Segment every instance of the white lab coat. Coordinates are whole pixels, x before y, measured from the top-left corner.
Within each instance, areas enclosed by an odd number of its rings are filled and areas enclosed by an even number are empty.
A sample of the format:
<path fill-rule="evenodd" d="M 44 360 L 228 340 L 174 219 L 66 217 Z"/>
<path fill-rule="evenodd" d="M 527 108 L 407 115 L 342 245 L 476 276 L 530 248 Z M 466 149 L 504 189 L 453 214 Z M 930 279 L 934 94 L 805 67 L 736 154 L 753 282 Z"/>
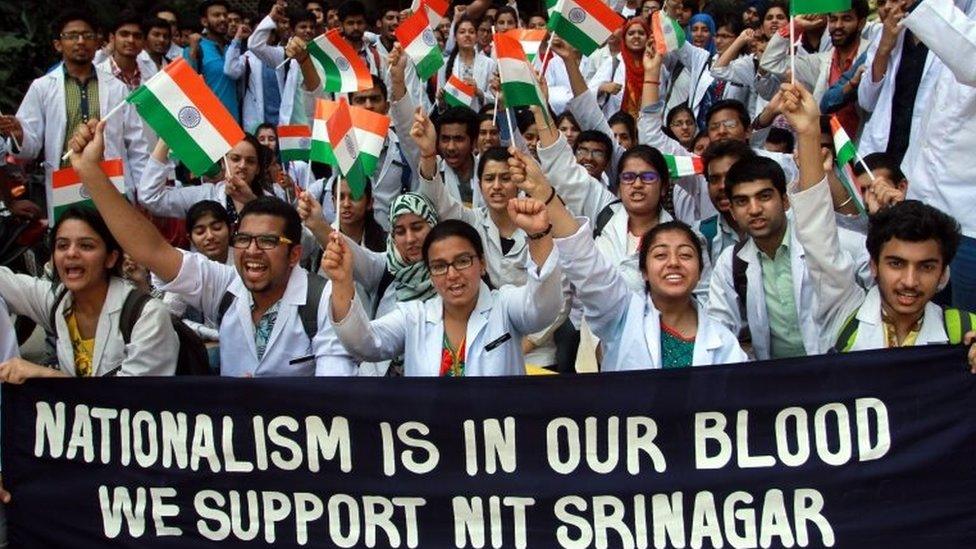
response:
<path fill-rule="evenodd" d="M 822 315 L 824 298 L 819 280 L 813 275 L 806 259 L 806 252 L 797 235 L 798 227 L 804 226 L 804 230 L 820 235 L 820 240 L 825 240 L 831 229 L 839 244 L 837 250 L 852 267 L 849 280 L 845 279 L 838 287 L 856 286 L 867 283 L 863 278 L 869 270 L 869 259 L 864 243 L 864 237 L 852 231 L 837 228 L 833 212 L 829 210 L 830 218 L 829 224 L 822 215 L 812 220 L 792 220 L 788 229 L 790 241 L 789 247 L 794 300 L 802 339 L 807 355 L 824 354 L 835 344 L 827 328 L 831 322 Z M 739 333 L 743 325 L 748 325 L 756 358 L 760 360 L 770 359 L 770 336 L 759 249 L 751 238 L 743 246 L 737 255 L 747 263 L 746 320 L 741 319 L 733 280 L 732 257 L 735 247 L 727 247 L 714 263 L 709 290 L 708 314 L 734 333 Z"/>
<path fill-rule="evenodd" d="M 618 176 L 617 169 L 620 159 L 626 151 L 618 142 L 608 122 L 608 117 L 604 116 L 597 103 L 597 95 L 595 91 L 590 91 L 571 98 L 566 104 L 566 109 L 573 114 L 580 126 L 581 131 L 592 130 L 600 131 L 609 137 L 612 144 L 611 156 L 602 175 L 604 179 L 601 183 L 605 188 L 609 186 L 609 181 L 616 181 Z M 571 154 L 574 162 L 576 156 Z"/>
<path fill-rule="evenodd" d="M 466 336 L 465 376 L 492 376 L 525 374 L 521 343 L 523 336 L 543 329 L 554 322 L 562 305 L 561 274 L 558 265 L 558 252 L 554 249 L 540 269 L 530 260 L 527 266 L 529 273 L 527 285 L 520 287 L 504 286 L 497 290 L 491 290 L 481 282 L 478 301 L 468 321 Z M 404 376 L 439 376 L 444 336 L 443 301 L 438 295 L 425 302 L 398 303 L 394 311 L 374 321 L 370 321 L 358 297 L 354 298 L 351 310 L 343 320 L 333 324 L 340 340 L 353 355 L 363 360 L 374 361 L 391 359 L 402 354 L 404 358 Z"/>
<path fill-rule="evenodd" d="M 483 95 L 482 99 L 475 98 L 471 108 L 477 113 L 485 105 L 493 104 L 495 99 L 489 85 L 491 78 L 496 71 L 496 65 L 493 59 L 476 50 L 473 63 L 470 70 L 470 75 L 473 79 L 477 88 Z M 452 71 L 452 75 L 464 80 L 464 69 L 460 54 L 456 56 Z M 447 61 L 440 69 L 437 74 L 439 85 L 443 87 L 450 75 L 446 75 Z"/>
<path fill-rule="evenodd" d="M 767 105 L 768 101 L 760 96 L 756 88 L 757 76 L 757 61 L 753 53 L 737 57 L 725 67 L 711 67 L 710 72 L 713 78 L 722 79 L 745 87 L 748 91 L 746 104 L 749 109 L 751 119 L 755 119 Z"/>
<path fill-rule="evenodd" d="M 886 150 L 891 126 L 891 112 L 893 96 L 895 91 L 895 78 L 900 67 L 901 55 L 905 34 L 904 30 L 899 33 L 894 49 L 890 56 L 885 75 L 880 82 L 874 82 L 871 73 L 873 63 L 880 43 L 881 33 L 877 34 L 868 49 L 865 63 L 866 71 L 861 79 L 858 89 L 858 105 L 871 116 L 864 122 L 858 142 L 858 151 L 862 156 Z M 936 79 L 931 76 L 931 69 L 936 58 L 931 52 L 927 56 L 921 79 L 919 83 L 912 116 L 912 135 L 920 122 Z"/>
<path fill-rule="evenodd" d="M 173 329 L 167 308 L 161 301 L 153 299 L 146 303 L 141 315 L 134 325 L 129 344 L 125 345 L 119 325 L 122 306 L 127 296 L 134 289 L 121 278 L 112 277 L 97 323 L 92 364 L 92 377 L 113 375 L 126 376 L 166 376 L 175 374 L 178 345 L 177 335 Z M 0 294 L 14 314 L 28 317 L 47 331 L 57 335 L 56 350 L 60 370 L 69 376 L 76 377 L 74 353 L 64 313 L 71 307 L 72 299 L 70 292 L 60 301 L 54 316 L 56 325 L 50 326 L 50 312 L 60 289 L 52 289 L 52 281 L 23 274 L 15 274 L 6 267 L 0 267 Z"/>
<path fill-rule="evenodd" d="M 188 305 L 201 311 L 206 320 L 217 321 L 220 303 L 226 291 L 232 293 L 235 299 L 220 323 L 219 331 L 223 343 L 220 347 L 221 375 L 237 377 L 246 376 L 340 376 L 355 375 L 356 365 L 342 347 L 328 321 L 328 310 L 330 306 L 331 283 L 327 283 L 320 302 L 317 316 L 318 332 L 309 342 L 298 314 L 298 307 L 305 303 L 307 292 L 307 275 L 305 270 L 297 266 L 292 268 L 286 289 L 278 304 L 279 312 L 264 355 L 259 361 L 257 356 L 254 327 L 251 314 L 252 298 L 235 268 L 209 260 L 200 254 L 183 252 L 182 266 L 177 276 L 171 281 L 160 286 L 161 290 L 180 294 Z"/>
<path fill-rule="evenodd" d="M 224 74 L 233 79 L 243 83 L 242 110 L 242 128 L 247 132 L 254 133 L 257 126 L 265 122 L 264 87 L 263 73 L 264 65 L 260 59 L 250 50 L 240 54 L 241 46 L 236 39 L 229 43 L 225 57 Z M 276 86 L 278 81 L 281 76 L 276 72 Z M 245 73 L 249 77 L 244 80 Z"/>
<path fill-rule="evenodd" d="M 23 128 L 24 137 L 16 157 L 24 159 L 34 159 L 43 153 L 47 185 L 48 214 L 53 220 L 53 200 L 51 184 L 51 174 L 59 169 L 63 150 L 67 122 L 64 87 L 64 70 L 59 66 L 46 75 L 34 80 L 31 84 L 16 114 Z M 130 198 L 141 176 L 149 155 L 148 144 L 142 121 L 133 106 L 125 104 L 119 113 L 108 120 L 105 132 L 105 159 L 122 158 L 124 163 L 125 185 Z M 99 114 L 104 117 L 114 108 L 125 101 L 129 90 L 110 73 L 99 70 L 96 66 L 99 94 Z"/>
<path fill-rule="evenodd" d="M 708 88 L 715 80 L 710 70 L 713 54 L 702 48 L 698 47 L 687 41 L 675 52 L 667 54 L 666 59 L 669 67 L 673 68 L 676 61 L 680 61 L 689 71 L 689 91 L 687 105 L 698 115 L 701 103 Z M 749 88 L 739 83 L 728 81 L 724 89 L 722 99 L 735 99 L 747 105 L 749 97 Z"/>
<path fill-rule="evenodd" d="M 834 48 L 814 54 L 809 54 L 800 47 L 795 56 L 795 76 L 797 81 L 813 89 L 813 96 L 818 103 L 830 86 L 829 79 L 834 53 Z M 760 67 L 767 72 L 782 76 L 790 69 L 790 39 L 776 33 L 770 40 L 760 60 Z M 862 33 L 854 59 L 866 51 L 870 43 Z"/>
<path fill-rule="evenodd" d="M 976 1 L 957 0 L 966 10 L 959 9 L 949 0 L 925 0 L 902 22 L 923 41 L 938 58 L 929 74 L 934 81 L 929 101 L 918 115 L 920 122 L 918 128 L 913 128 L 911 140 L 903 162 L 902 168 L 909 182 L 908 198 L 921 200 L 954 216 L 961 225 L 963 234 L 976 239 L 976 216 L 972 215 L 972 207 L 976 201 L 971 156 L 976 147 L 976 127 L 971 123 L 976 116 L 976 27 Z"/>
<path fill-rule="evenodd" d="M 308 123 L 308 110 L 315 110 L 304 103 L 307 95 L 302 88 L 304 80 L 299 62 L 293 59 L 289 60 L 287 65 L 277 68 L 285 59 L 284 47 L 268 45 L 268 38 L 276 26 L 270 16 L 266 16 L 254 30 L 248 41 L 248 50 L 262 62 L 276 68 L 281 96 L 281 102 L 279 112 L 279 124 Z M 252 70 L 252 75 L 257 72 L 260 80 L 260 71 Z M 243 74 L 243 68 L 240 68 L 239 74 Z M 261 116 L 263 123 L 263 110 Z"/>
<path fill-rule="evenodd" d="M 140 72 L 141 83 L 144 84 L 148 81 L 148 79 L 155 75 L 159 70 L 154 61 L 150 57 L 141 55 L 146 52 L 141 52 L 136 58 L 137 66 Z M 113 74 L 112 62 L 112 58 L 108 58 L 96 65 L 96 68 L 103 72 Z"/>
<path fill-rule="evenodd" d="M 659 313 L 643 289 L 636 293 L 624 278 L 620 270 L 594 249 L 589 222 L 584 224 L 574 235 L 556 240 L 561 266 L 565 275 L 574 286 L 583 305 L 587 326 L 603 341 L 604 356 L 602 364 L 602 371 L 653 369 L 662 367 Z M 748 360 L 733 334 L 721 324 L 709 318 L 700 307 L 693 359 L 694 366 L 741 362 Z"/>
<path fill-rule="evenodd" d="M 598 94 L 598 103 L 605 118 L 609 118 L 621 109 L 624 90 L 626 86 L 626 66 L 619 52 L 614 56 L 604 58 L 592 77 L 587 82 L 589 88 Z M 597 92 L 600 86 L 611 82 L 621 84 L 621 90 L 615 94 L 605 94 Z M 616 59 L 617 66 L 615 71 L 613 66 Z"/>
<path fill-rule="evenodd" d="M 0 296 L 0 362 L 19 356 L 19 348 L 15 331 L 10 319 L 10 315 L 5 302 Z"/>

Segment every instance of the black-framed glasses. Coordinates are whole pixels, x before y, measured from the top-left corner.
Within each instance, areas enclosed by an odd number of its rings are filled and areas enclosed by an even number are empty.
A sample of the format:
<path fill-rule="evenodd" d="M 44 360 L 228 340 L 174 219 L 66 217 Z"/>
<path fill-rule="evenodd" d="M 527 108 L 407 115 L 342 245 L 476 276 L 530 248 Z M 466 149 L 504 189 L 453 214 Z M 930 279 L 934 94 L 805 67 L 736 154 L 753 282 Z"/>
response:
<path fill-rule="evenodd" d="M 607 158 L 607 154 L 604 150 L 600 149 L 591 149 L 581 146 L 576 148 L 575 154 L 576 158 L 580 159 L 588 157 L 592 158 L 595 160 L 603 160 Z"/>
<path fill-rule="evenodd" d="M 469 268 L 473 265 L 476 256 L 469 254 L 464 254 L 456 258 L 451 262 L 442 262 L 440 261 L 429 264 L 428 268 L 432 276 L 442 276 L 446 275 L 450 267 L 453 267 L 458 273 Z"/>
<path fill-rule="evenodd" d="M 231 246 L 238 249 L 245 249 L 249 247 L 252 241 L 256 241 L 258 249 L 263 250 L 270 250 L 275 248 L 281 244 L 291 244 L 294 242 L 283 236 L 271 234 L 265 234 L 255 235 L 239 232 L 234 234 L 231 240 Z"/>
<path fill-rule="evenodd" d="M 60 34 L 60 39 L 64 41 L 70 42 L 83 41 L 92 41 L 96 40 L 97 36 L 96 32 L 69 32 Z"/>
<path fill-rule="evenodd" d="M 620 173 L 619 178 L 621 183 L 626 184 L 633 184 L 638 179 L 640 179 L 642 183 L 649 185 L 656 183 L 660 181 L 660 175 L 655 171 L 633 172 L 629 171 Z"/>

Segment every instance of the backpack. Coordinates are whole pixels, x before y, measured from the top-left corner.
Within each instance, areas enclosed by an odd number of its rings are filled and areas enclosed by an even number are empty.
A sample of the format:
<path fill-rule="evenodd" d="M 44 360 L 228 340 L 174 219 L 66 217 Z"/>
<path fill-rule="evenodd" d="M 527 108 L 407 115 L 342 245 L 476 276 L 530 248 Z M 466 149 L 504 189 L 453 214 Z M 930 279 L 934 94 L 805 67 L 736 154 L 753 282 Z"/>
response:
<path fill-rule="evenodd" d="M 950 344 L 957 345 L 962 343 L 964 336 L 976 326 L 976 314 L 954 308 L 943 308 L 943 315 L 944 326 Z M 847 319 L 833 348 L 832 352 L 848 352 L 853 346 L 858 333 L 859 321 L 856 317 L 858 310 L 855 310 Z"/>
<path fill-rule="evenodd" d="M 733 288 L 735 292 L 737 301 L 739 315 L 742 323 L 742 327 L 738 335 L 739 341 L 743 343 L 748 343 L 752 341 L 748 321 L 746 304 L 748 283 L 746 271 L 749 263 L 739 257 L 739 253 L 748 241 L 748 239 L 744 239 L 734 245 L 732 253 L 732 274 Z"/>
<path fill-rule="evenodd" d="M 613 206 L 622 202 L 618 199 L 606 205 L 598 214 L 594 222 L 594 238 L 599 237 L 605 227 L 609 222 L 615 213 Z"/>
<path fill-rule="evenodd" d="M 305 304 L 298 307 L 298 313 L 305 333 L 311 342 L 318 331 L 318 317 L 319 304 L 327 282 L 326 280 L 310 271 L 306 271 L 307 279 L 306 299 Z M 220 327 L 225 314 L 237 297 L 227 290 L 222 297 L 218 307 L 218 312 L 216 323 Z"/>
<path fill-rule="evenodd" d="M 213 375 L 209 362 L 209 356 L 205 345 L 196 333 L 187 326 L 178 318 L 170 314 L 170 321 L 179 341 L 175 375 Z M 136 323 L 141 316 L 145 306 L 153 297 L 146 293 L 134 289 L 127 294 L 122 306 L 119 321 L 119 329 L 125 344 L 130 344 L 132 332 Z M 49 326 L 54 326 L 58 306 L 67 293 L 67 289 L 63 288 L 58 294 L 51 309 L 49 319 Z"/>

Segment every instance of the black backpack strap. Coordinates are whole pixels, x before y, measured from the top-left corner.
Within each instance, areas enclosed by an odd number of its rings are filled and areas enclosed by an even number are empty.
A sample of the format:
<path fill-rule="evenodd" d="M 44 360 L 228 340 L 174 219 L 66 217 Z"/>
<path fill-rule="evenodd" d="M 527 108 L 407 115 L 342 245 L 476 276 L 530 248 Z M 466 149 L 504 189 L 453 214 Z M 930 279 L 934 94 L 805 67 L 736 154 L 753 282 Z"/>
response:
<path fill-rule="evenodd" d="M 384 270 L 383 274 L 377 288 L 376 298 L 373 304 L 371 314 L 371 318 L 375 319 L 381 300 L 387 289 L 394 280 L 393 275 L 388 270 Z"/>
<path fill-rule="evenodd" d="M 837 353 L 846 352 L 852 348 L 858 332 L 859 322 L 857 318 L 858 308 L 846 319 L 835 344 L 832 350 Z"/>
<path fill-rule="evenodd" d="M 52 333 L 56 333 L 56 316 L 59 305 L 62 302 L 68 291 L 66 287 L 60 286 L 50 310 L 49 315 L 49 325 Z"/>
<path fill-rule="evenodd" d="M 306 271 L 307 279 L 307 287 L 305 304 L 298 307 L 298 313 L 305 332 L 310 341 L 314 338 L 318 330 L 318 321 L 317 319 L 320 301 L 327 283 L 325 279 L 310 271 Z"/>
<path fill-rule="evenodd" d="M 151 295 L 133 289 L 126 297 L 121 310 L 119 322 L 119 326 L 123 341 L 127 346 L 130 342 L 133 329 L 135 324 L 141 316 L 145 305 L 152 299 Z"/>
<path fill-rule="evenodd" d="M 598 214 L 594 222 L 594 238 L 595 238 L 601 235 L 603 230 L 615 213 L 613 206 L 620 203 L 620 200 L 616 200 L 606 205 Z"/>
<path fill-rule="evenodd" d="M 227 290 L 223 295 L 219 304 L 217 313 L 216 324 L 218 328 L 222 325 L 222 320 L 228 310 L 235 300 L 234 294 Z"/>
<path fill-rule="evenodd" d="M 739 253 L 749 240 L 742 240 L 733 247 L 732 256 L 732 270 L 733 288 L 736 294 L 738 309 L 742 325 L 739 336 L 740 341 L 751 341 L 751 334 L 749 329 L 747 311 L 747 298 L 748 288 L 747 271 L 748 263 L 739 257 Z"/>

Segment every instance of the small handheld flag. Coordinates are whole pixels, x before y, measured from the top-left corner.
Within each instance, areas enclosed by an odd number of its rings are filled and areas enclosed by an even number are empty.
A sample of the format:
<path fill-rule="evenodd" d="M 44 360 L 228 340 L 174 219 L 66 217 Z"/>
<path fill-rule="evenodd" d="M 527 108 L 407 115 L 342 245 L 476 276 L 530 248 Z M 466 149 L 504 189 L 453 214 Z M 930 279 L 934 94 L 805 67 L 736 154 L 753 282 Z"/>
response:
<path fill-rule="evenodd" d="M 308 53 L 321 68 L 324 74 L 323 85 L 324 90 L 328 92 L 345 93 L 367 90 L 373 87 L 371 74 L 366 64 L 353 48 L 342 36 L 337 29 L 332 29 L 308 43 L 307 49 Z"/>
<path fill-rule="evenodd" d="M 493 38 L 497 60 L 502 90 L 507 107 L 535 105 L 544 106 L 542 93 L 535 81 L 535 77 L 519 42 L 513 38 L 504 34 L 496 34 Z"/>
<path fill-rule="evenodd" d="M 604 44 L 611 34 L 621 27 L 624 22 L 623 18 L 601 0 L 559 0 L 555 6 L 551 6 L 548 28 L 586 56 L 590 55 Z"/>
<path fill-rule="evenodd" d="M 298 125 L 290 125 L 278 126 L 277 132 L 280 155 L 282 161 L 308 161 L 310 152 L 312 132 L 311 128 L 306 125 L 300 124 Z"/>
<path fill-rule="evenodd" d="M 337 108 L 326 124 L 337 166 L 341 175 L 345 177 L 350 188 L 353 199 L 357 200 L 364 194 L 366 179 L 365 173 L 359 160 L 359 148 L 352 120 L 352 114 L 347 101 L 343 97 L 338 103 Z"/>
<path fill-rule="evenodd" d="M 70 207 L 79 206 L 96 209 L 77 172 L 73 168 L 69 167 L 53 172 L 51 181 L 52 189 L 52 210 L 49 214 L 49 218 L 53 220 L 52 224 L 58 220 L 64 211 Z M 111 159 L 100 163 L 101 169 L 120 193 L 125 194 L 124 177 L 124 165 L 122 159 Z"/>
<path fill-rule="evenodd" d="M 658 10 L 651 16 L 652 32 L 655 45 L 655 49 L 658 54 L 666 54 L 678 50 L 686 41 L 686 36 L 684 31 L 676 21 L 669 17 L 660 10 Z"/>
<path fill-rule="evenodd" d="M 334 152 L 333 152 L 328 130 L 327 123 L 338 107 L 337 102 L 321 99 L 316 100 L 316 108 L 313 122 L 310 155 L 311 161 L 330 165 L 334 167 L 338 165 Z"/>
<path fill-rule="evenodd" d="M 429 21 L 425 10 L 419 10 L 409 17 L 396 29 L 395 34 L 407 54 L 416 66 L 417 75 L 421 81 L 425 81 L 433 75 L 444 63 L 443 54 L 434 35 L 434 31 L 430 28 Z"/>

